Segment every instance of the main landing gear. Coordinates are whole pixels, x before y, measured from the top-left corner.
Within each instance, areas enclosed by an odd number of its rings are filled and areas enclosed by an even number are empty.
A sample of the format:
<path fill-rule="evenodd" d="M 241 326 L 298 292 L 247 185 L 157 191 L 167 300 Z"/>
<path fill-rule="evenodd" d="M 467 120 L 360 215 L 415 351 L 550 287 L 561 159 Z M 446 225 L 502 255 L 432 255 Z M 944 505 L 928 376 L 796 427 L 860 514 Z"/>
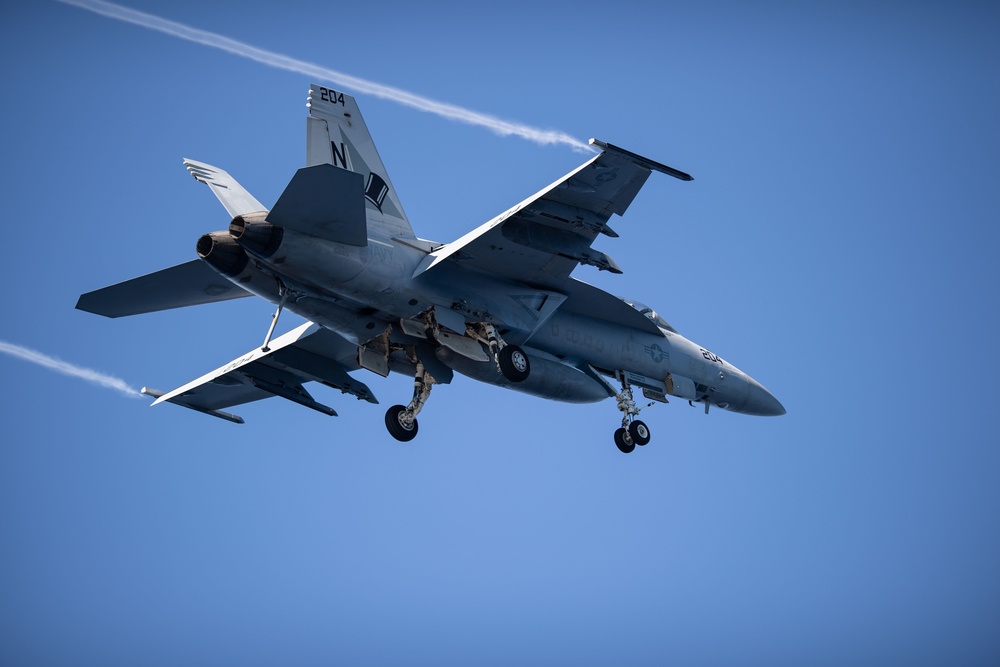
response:
<path fill-rule="evenodd" d="M 417 356 L 416 350 L 411 346 L 402 346 L 390 343 L 386 334 L 380 348 L 383 352 L 375 354 L 383 361 L 384 374 L 388 374 L 388 358 L 392 351 L 403 350 L 416 367 L 413 397 L 408 405 L 394 405 L 387 410 L 385 417 L 386 427 L 392 437 L 401 442 L 408 442 L 414 439 L 418 431 L 417 416 L 425 404 L 436 381 Z M 466 333 L 469 337 L 487 346 L 500 372 L 511 382 L 522 382 L 530 375 L 530 360 L 521 348 L 504 342 L 491 323 L 481 323 L 468 326 Z M 437 324 L 432 315 L 424 321 L 429 340 L 437 341 Z M 469 339 L 468 344 L 476 345 Z"/>
<path fill-rule="evenodd" d="M 491 323 L 487 322 L 468 326 L 467 333 L 472 337 L 488 347 L 502 375 L 511 382 L 521 382 L 527 379 L 530 373 L 530 362 L 524 351 L 518 346 L 505 343 Z"/>
<path fill-rule="evenodd" d="M 413 397 L 408 406 L 396 405 L 389 408 L 385 416 L 385 422 L 390 435 L 400 442 L 409 442 L 417 435 L 418 429 L 417 414 L 421 411 L 429 396 L 435 380 L 426 370 L 422 362 L 417 361 Z"/>
<path fill-rule="evenodd" d="M 651 437 L 649 429 L 644 422 L 636 419 L 641 409 L 636 404 L 633 398 L 631 387 L 623 372 L 616 372 L 617 377 L 621 383 L 622 389 L 616 396 L 618 409 L 623 413 L 622 426 L 614 432 L 614 441 L 619 450 L 624 453 L 631 453 L 637 446 L 644 446 L 650 441 Z"/>
<path fill-rule="evenodd" d="M 509 380 L 513 382 L 520 382 L 526 379 L 530 372 L 530 364 L 527 356 L 520 347 L 513 345 L 508 345 L 500 349 L 497 355 L 497 363 L 502 374 Z"/>

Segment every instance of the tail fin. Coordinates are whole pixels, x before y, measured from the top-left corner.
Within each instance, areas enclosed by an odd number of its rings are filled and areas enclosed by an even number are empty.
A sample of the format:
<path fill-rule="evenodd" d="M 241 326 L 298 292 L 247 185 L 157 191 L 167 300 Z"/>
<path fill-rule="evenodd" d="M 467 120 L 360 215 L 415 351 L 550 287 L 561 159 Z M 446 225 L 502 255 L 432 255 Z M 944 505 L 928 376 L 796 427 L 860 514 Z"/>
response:
<path fill-rule="evenodd" d="M 376 221 L 389 235 L 413 236 L 413 232 L 353 96 L 312 83 L 307 104 L 310 116 L 307 120 L 307 166 L 328 164 L 361 174 L 364 179 L 367 215 L 370 224 Z"/>

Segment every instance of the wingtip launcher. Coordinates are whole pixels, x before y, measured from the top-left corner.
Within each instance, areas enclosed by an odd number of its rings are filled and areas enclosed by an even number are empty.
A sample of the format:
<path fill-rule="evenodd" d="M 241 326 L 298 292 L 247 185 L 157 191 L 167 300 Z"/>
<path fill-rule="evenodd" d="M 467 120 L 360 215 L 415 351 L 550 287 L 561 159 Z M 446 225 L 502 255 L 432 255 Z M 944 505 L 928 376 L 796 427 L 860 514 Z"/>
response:
<path fill-rule="evenodd" d="M 237 424 L 244 424 L 245 422 L 243 418 L 239 416 L 225 411 L 208 409 L 171 399 L 167 399 L 171 402 L 184 407 Z M 168 393 L 147 387 L 143 387 L 140 391 L 143 395 L 147 395 L 157 399 L 152 405 L 156 405 L 162 397 Z"/>
<path fill-rule="evenodd" d="M 640 165 L 648 169 L 657 171 L 679 179 L 685 181 L 690 181 L 694 180 L 692 176 L 684 172 L 644 157 L 637 154 L 614 145 L 594 138 L 590 138 L 589 143 L 602 149 L 603 150 L 618 153 L 631 159 Z"/>

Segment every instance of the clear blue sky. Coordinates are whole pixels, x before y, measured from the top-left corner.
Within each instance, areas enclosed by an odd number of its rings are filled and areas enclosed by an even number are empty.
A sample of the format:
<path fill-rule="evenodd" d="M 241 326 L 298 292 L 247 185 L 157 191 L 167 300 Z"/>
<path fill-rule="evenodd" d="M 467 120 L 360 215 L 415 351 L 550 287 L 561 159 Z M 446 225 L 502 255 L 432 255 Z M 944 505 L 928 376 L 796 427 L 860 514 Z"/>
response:
<path fill-rule="evenodd" d="M 758 418 L 692 409 L 679 400 L 642 413 L 655 436 L 650 446 L 624 457 L 610 439 L 620 415 L 611 401 L 585 407 L 550 403 L 462 379 L 434 391 L 413 444 L 399 445 L 383 429 L 383 409 L 410 397 L 411 379 L 360 374 L 382 401 L 378 407 L 316 388 L 342 416 L 332 419 L 276 398 L 242 408 L 243 427 L 124 395 L 4 353 L 0 358 L 0 664 L 11 665 L 592 665 L 980 665 L 1000 663 L 1000 454 L 997 444 L 1000 130 L 1000 6 L 987 2 L 667 3 L 447 3 L 257 3 L 238 11 L 224 3 L 127 1 L 129 6 L 312 63 L 515 121 L 608 141 L 691 173 L 692 184 L 654 174 L 616 228 L 622 236 L 597 243 L 625 269 L 621 277 L 582 267 L 574 275 L 657 307 L 679 330 L 752 374 L 784 402 L 786 417 Z M 303 161 L 308 78 L 56 2 L 5 2 L 0 9 L 0 37 L 5 259 L 0 265 L 1 339 L 142 385 L 171 389 L 261 344 L 272 307 L 250 300 L 112 321 L 73 309 L 80 293 L 191 259 L 198 235 L 227 227 L 226 212 L 180 165 L 184 156 L 220 165 L 269 206 Z M 565 147 L 543 147 L 358 94 L 359 103 L 416 232 L 435 241 L 451 241 L 576 167 L 584 158 Z"/>

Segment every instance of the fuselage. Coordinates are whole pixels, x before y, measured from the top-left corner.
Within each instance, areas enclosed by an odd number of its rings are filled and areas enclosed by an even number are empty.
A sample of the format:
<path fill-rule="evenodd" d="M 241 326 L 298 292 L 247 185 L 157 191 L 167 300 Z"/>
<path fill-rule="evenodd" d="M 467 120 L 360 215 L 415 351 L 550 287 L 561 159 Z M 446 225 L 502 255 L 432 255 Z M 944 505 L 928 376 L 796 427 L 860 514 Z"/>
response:
<path fill-rule="evenodd" d="M 447 282 L 411 278 L 429 251 L 397 240 L 370 222 L 367 246 L 350 246 L 283 229 L 278 240 L 236 243 L 251 257 L 242 271 L 227 278 L 262 297 L 361 344 L 401 320 L 408 320 L 434 308 L 443 323 L 488 318 L 497 328 L 503 327 L 535 360 L 536 376 L 524 384 L 509 382 L 488 363 L 472 361 L 442 349 L 437 358 L 456 371 L 487 382 L 558 400 L 581 402 L 599 400 L 613 395 L 613 387 L 595 377 L 593 372 L 613 379 L 616 373 L 627 373 L 631 381 L 648 390 L 736 412 L 760 415 L 782 415 L 785 409 L 766 389 L 732 364 L 674 331 L 659 327 L 635 328 L 629 324 L 579 312 L 555 311 L 536 324 L 515 306 L 504 309 L 502 296 L 533 288 L 473 271 L 451 273 Z M 413 367 L 406 363 L 398 371 L 410 373 Z M 203 258 L 217 269 L 211 256 L 203 253 Z M 460 335 L 461 325 L 450 325 Z"/>

